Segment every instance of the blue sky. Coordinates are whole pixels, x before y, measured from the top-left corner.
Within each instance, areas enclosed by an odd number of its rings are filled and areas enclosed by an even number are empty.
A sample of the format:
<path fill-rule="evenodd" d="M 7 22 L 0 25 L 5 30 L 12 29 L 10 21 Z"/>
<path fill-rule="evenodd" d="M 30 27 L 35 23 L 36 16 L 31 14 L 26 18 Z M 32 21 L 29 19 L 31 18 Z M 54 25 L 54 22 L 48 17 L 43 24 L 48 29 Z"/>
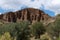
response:
<path fill-rule="evenodd" d="M 26 8 L 34 8 L 42 10 L 47 14 L 51 15 L 49 16 L 54 16 L 60 13 L 60 0 L 0 0 L 0 14 L 5 12 L 14 11 L 20 10 Z"/>

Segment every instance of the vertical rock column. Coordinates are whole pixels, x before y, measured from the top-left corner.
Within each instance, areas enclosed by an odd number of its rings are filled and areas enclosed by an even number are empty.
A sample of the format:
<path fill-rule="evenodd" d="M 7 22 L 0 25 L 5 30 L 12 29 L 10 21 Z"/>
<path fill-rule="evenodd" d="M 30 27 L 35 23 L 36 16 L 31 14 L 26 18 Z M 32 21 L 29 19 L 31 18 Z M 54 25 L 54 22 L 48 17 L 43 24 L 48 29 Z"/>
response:
<path fill-rule="evenodd" d="M 14 23 L 15 19 L 14 17 L 15 17 L 14 13 L 10 13 L 10 19 L 12 23 L 13 21 Z"/>
<path fill-rule="evenodd" d="M 31 13 L 30 18 L 32 20 L 30 20 L 32 24 L 33 17 L 33 14 Z"/>
<path fill-rule="evenodd" d="M 27 15 L 28 17 L 27 13 L 27 10 L 25 10 L 24 13 L 24 20 L 27 21 Z"/>
<path fill-rule="evenodd" d="M 24 13 L 25 12 L 21 11 L 22 16 L 21 17 L 21 21 L 24 20 Z"/>
<path fill-rule="evenodd" d="M 31 22 L 30 23 L 32 22 L 32 16 L 30 11 L 28 9 L 27 11 L 27 20 Z"/>
<path fill-rule="evenodd" d="M 42 23 L 43 19 L 43 13 L 41 11 L 41 20 L 40 20 Z"/>
<path fill-rule="evenodd" d="M 21 21 L 22 12 L 20 11 L 18 11 L 16 12 L 17 22 Z"/>
<path fill-rule="evenodd" d="M 37 11 L 36 14 L 36 21 L 39 21 L 40 17 L 39 18 L 40 14 L 39 16 L 39 11 Z"/>
<path fill-rule="evenodd" d="M 8 15 L 7 13 L 7 18 L 8 22 L 11 22 L 11 17 L 10 12 Z"/>

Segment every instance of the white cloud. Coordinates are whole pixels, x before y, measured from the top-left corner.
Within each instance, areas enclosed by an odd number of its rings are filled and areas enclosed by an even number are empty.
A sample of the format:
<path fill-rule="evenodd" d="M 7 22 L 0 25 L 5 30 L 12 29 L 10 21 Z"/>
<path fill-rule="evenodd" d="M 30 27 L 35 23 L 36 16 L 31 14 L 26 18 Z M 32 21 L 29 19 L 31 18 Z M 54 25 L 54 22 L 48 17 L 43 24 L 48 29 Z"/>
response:
<path fill-rule="evenodd" d="M 2 8 L 7 10 L 10 9 L 17 10 L 21 9 L 22 5 L 25 5 L 29 7 L 38 8 L 39 9 L 43 3 L 44 6 L 46 10 L 47 9 L 54 11 L 56 15 L 57 14 L 60 13 L 60 0 L 36 0 L 32 2 L 30 1 L 32 0 L 0 0 L 0 7 L 2 7 Z"/>
<path fill-rule="evenodd" d="M 1 12 L 0 15 L 2 14 Z"/>
<path fill-rule="evenodd" d="M 60 0 L 53 0 L 47 5 L 48 9 L 49 9 L 55 12 L 55 15 L 60 14 Z"/>

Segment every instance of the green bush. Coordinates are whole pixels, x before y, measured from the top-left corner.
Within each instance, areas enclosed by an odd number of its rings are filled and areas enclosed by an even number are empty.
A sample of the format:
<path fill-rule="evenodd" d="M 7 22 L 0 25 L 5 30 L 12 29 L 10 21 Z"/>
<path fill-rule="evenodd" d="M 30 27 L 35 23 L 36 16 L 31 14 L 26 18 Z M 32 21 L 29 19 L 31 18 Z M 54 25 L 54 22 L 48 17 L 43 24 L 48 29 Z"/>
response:
<path fill-rule="evenodd" d="M 30 34 L 29 22 L 23 21 L 19 23 L 18 23 L 15 28 L 17 32 L 17 40 L 29 40 Z"/>
<path fill-rule="evenodd" d="M 40 35 L 44 34 L 46 30 L 45 29 L 44 25 L 40 22 L 35 22 L 37 23 L 32 24 L 31 29 L 32 33 L 35 37 L 36 38 L 40 38 Z"/>
<path fill-rule="evenodd" d="M 0 40 L 12 40 L 11 36 L 10 36 L 9 32 L 5 32 L 1 37 Z"/>

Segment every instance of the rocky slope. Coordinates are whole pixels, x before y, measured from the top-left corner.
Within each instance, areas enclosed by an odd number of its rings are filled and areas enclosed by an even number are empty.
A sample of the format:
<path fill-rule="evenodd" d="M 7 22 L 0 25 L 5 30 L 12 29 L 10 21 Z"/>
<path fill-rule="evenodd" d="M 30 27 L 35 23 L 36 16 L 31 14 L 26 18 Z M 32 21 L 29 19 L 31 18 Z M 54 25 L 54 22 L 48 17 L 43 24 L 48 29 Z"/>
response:
<path fill-rule="evenodd" d="M 41 10 L 36 9 L 32 8 L 28 8 L 14 12 L 8 12 L 4 14 L 1 14 L 0 16 L 0 20 L 4 21 L 5 22 L 18 22 L 22 20 L 28 21 L 27 20 L 31 22 L 31 23 L 34 22 L 39 21 L 37 22 L 41 21 L 45 22 L 48 21 L 49 21 L 53 18 L 51 17 L 47 14 L 46 14 Z"/>

